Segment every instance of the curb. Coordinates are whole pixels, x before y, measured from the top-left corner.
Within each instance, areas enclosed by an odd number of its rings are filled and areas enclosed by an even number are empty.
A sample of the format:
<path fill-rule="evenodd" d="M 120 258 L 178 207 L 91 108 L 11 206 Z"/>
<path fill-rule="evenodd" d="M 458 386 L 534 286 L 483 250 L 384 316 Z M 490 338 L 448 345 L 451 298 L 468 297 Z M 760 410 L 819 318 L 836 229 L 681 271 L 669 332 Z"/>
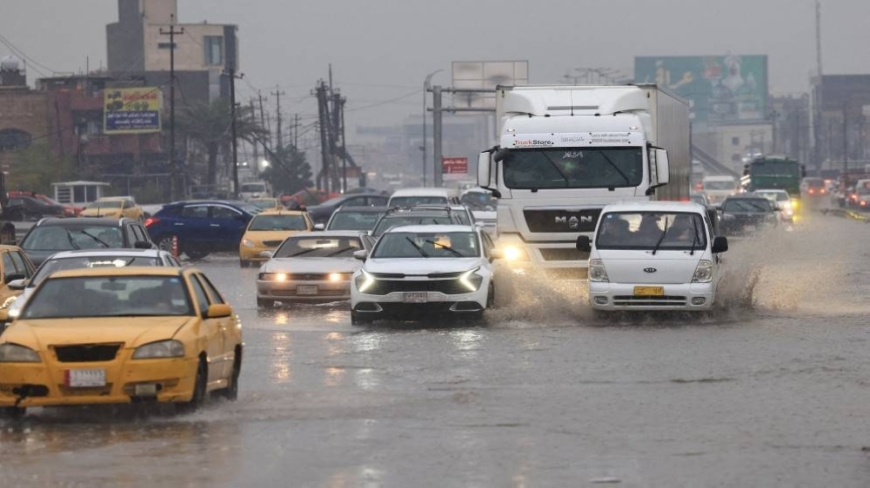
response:
<path fill-rule="evenodd" d="M 870 222 L 867 215 L 850 210 L 846 209 L 830 209 L 820 211 L 824 215 L 835 215 L 840 217 L 849 218 L 853 220 L 860 221 L 867 223 Z"/>

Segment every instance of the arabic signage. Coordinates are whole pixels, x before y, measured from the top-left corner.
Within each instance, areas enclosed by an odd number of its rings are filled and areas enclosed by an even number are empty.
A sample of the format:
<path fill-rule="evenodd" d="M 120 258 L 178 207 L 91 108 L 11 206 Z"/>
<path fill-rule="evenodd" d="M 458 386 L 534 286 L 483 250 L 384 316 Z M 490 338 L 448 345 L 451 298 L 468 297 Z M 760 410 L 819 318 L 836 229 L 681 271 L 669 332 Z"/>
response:
<path fill-rule="evenodd" d="M 163 95 L 160 89 L 156 87 L 141 87 L 137 88 L 107 88 L 104 92 L 104 134 L 131 134 L 161 132 L 161 115 L 163 100 Z"/>
<path fill-rule="evenodd" d="M 625 132 L 604 132 L 570 133 L 520 134 L 506 134 L 501 137 L 501 146 L 507 148 L 527 149 L 538 148 L 572 147 L 589 146 L 638 146 L 644 144 L 644 133 L 633 131 Z"/>
<path fill-rule="evenodd" d="M 458 180 L 462 180 L 466 178 L 468 173 L 468 158 L 442 158 L 442 169 L 443 181 Z"/>
<path fill-rule="evenodd" d="M 689 100 L 693 122 L 716 124 L 763 120 L 767 118 L 768 64 L 766 55 L 750 55 L 746 56 L 729 55 L 725 56 L 687 56 L 635 57 L 635 82 L 640 83 L 653 83 Z"/>

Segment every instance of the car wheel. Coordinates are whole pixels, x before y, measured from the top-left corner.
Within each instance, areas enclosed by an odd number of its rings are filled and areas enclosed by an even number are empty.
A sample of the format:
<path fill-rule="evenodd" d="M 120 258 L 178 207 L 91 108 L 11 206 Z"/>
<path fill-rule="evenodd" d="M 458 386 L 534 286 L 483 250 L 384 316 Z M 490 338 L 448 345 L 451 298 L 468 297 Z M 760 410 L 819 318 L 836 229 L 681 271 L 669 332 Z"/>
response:
<path fill-rule="evenodd" d="M 238 397 L 238 391 L 240 372 L 242 356 L 240 347 L 237 347 L 235 354 L 235 360 L 234 358 L 233 369 L 230 378 L 228 378 L 229 384 L 227 388 L 221 391 L 221 396 L 230 401 L 235 401 Z"/>
<path fill-rule="evenodd" d="M 248 268 L 252 265 L 251 261 L 240 259 L 240 267 L 243 268 Z"/>
<path fill-rule="evenodd" d="M 351 325 L 356 326 L 361 326 L 370 324 L 374 321 L 369 318 L 363 318 L 359 316 L 356 312 L 352 311 L 351 314 Z"/>
<path fill-rule="evenodd" d="M 163 251 L 167 252 L 172 253 L 173 241 L 173 237 L 162 237 L 156 240 L 158 248 Z"/>
<path fill-rule="evenodd" d="M 204 359 L 200 359 L 196 374 L 193 395 L 190 401 L 181 403 L 176 403 L 176 411 L 182 414 L 191 413 L 196 411 L 204 405 L 206 398 L 206 388 L 208 372 L 206 363 Z"/>
<path fill-rule="evenodd" d="M 275 304 L 274 300 L 268 299 L 263 299 L 258 297 L 257 300 L 257 306 L 260 308 L 273 308 Z"/>
<path fill-rule="evenodd" d="M 495 307 L 495 289 L 494 285 L 490 284 L 489 286 L 487 298 L 486 309 L 490 309 Z"/>
<path fill-rule="evenodd" d="M 209 255 L 209 251 L 205 248 L 197 245 L 191 245 L 190 247 L 185 249 L 184 252 L 191 260 L 197 261 L 202 259 Z"/>
<path fill-rule="evenodd" d="M 0 417 L 5 418 L 15 419 L 19 419 L 23 418 L 26 414 L 26 408 L 20 407 L 2 407 L 0 410 Z"/>

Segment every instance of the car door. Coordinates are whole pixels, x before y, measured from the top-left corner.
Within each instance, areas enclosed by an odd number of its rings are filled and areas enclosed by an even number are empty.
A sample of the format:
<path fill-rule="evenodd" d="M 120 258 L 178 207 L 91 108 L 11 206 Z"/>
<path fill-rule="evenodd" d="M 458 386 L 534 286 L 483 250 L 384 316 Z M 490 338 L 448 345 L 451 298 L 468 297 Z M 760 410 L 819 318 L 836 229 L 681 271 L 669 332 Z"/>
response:
<path fill-rule="evenodd" d="M 208 382 L 212 383 L 226 377 L 225 368 L 225 356 L 224 337 L 221 322 L 227 318 L 215 319 L 207 318 L 207 312 L 210 302 L 207 293 L 194 273 L 190 272 L 187 276 L 201 319 L 200 333 L 206 343 L 205 347 L 208 364 Z"/>
<path fill-rule="evenodd" d="M 249 220 L 242 212 L 227 205 L 212 205 L 210 208 L 210 214 L 209 231 L 214 247 L 229 251 L 237 251 L 242 237 L 245 232 Z"/>
<path fill-rule="evenodd" d="M 211 237 L 210 233 L 211 231 L 209 213 L 210 205 L 206 204 L 194 204 L 192 205 L 186 205 L 180 212 L 180 218 L 173 223 L 174 234 L 178 236 L 179 240 L 183 242 L 204 242 L 209 241 Z"/>
<path fill-rule="evenodd" d="M 241 345 L 241 330 L 236 313 L 230 316 L 220 319 L 219 324 L 223 338 L 224 350 L 223 357 L 223 365 L 224 377 L 229 377 L 232 373 L 232 368 L 235 357 L 235 349 L 236 345 Z M 205 275 L 200 273 L 197 277 L 207 293 L 212 304 L 222 304 L 226 303 L 221 295 L 211 282 Z"/>

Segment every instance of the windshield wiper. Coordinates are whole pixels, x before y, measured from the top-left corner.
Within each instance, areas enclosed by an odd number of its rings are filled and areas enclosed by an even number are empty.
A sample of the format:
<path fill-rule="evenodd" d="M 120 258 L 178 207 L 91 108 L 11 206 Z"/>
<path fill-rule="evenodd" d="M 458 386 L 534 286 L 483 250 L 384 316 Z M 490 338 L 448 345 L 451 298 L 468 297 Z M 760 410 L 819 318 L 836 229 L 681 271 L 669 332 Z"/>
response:
<path fill-rule="evenodd" d="M 97 237 L 84 230 L 80 230 L 79 232 L 91 238 L 106 248 L 110 248 L 110 245 Z"/>
<path fill-rule="evenodd" d="M 311 249 L 306 249 L 291 255 L 287 256 L 280 256 L 280 257 L 295 257 L 299 256 L 318 250 L 318 248 L 309 248 Z M 279 257 L 278 255 L 274 257 Z"/>
<path fill-rule="evenodd" d="M 616 170 L 625 181 L 626 185 L 630 185 L 630 181 L 628 178 L 618 166 L 601 150 L 598 150 L 599 154 Z"/>
<path fill-rule="evenodd" d="M 695 247 L 696 243 L 698 243 L 698 236 L 697 219 L 693 216 L 692 215 L 693 229 L 693 238 L 691 247 L 690 251 L 690 255 L 692 256 L 694 255 Z"/>
<path fill-rule="evenodd" d="M 668 230 L 669 225 L 669 221 L 667 216 L 665 219 L 665 224 L 664 229 L 661 236 L 652 251 L 652 255 L 656 254 L 664 239 Z"/>
<path fill-rule="evenodd" d="M 405 238 L 423 257 L 428 258 L 429 256 L 424 250 L 413 241 L 410 237 L 406 236 Z"/>
<path fill-rule="evenodd" d="M 346 247 L 334 252 L 328 254 L 327 257 L 331 257 L 349 251 L 353 249 L 358 249 L 354 247 Z"/>
<path fill-rule="evenodd" d="M 440 244 L 436 242 L 431 240 L 427 240 L 426 242 L 438 247 L 439 248 L 445 249 L 451 252 L 455 255 L 459 257 L 465 257 L 463 254 L 449 246 L 442 244 Z"/>
<path fill-rule="evenodd" d="M 67 235 L 67 237 L 68 241 L 73 248 L 77 250 L 81 249 L 75 242 L 73 237 L 69 230 L 68 229 L 64 229 Z"/>

